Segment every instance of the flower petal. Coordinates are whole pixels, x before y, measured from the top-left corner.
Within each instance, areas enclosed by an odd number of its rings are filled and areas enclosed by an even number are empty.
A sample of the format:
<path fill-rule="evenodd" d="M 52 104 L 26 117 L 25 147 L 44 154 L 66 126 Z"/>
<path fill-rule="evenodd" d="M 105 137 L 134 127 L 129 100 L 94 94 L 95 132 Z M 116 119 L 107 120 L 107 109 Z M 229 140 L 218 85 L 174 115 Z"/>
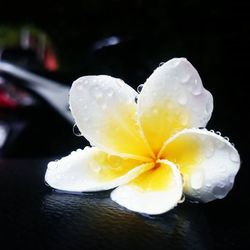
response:
<path fill-rule="evenodd" d="M 178 202 L 181 198 L 182 194 L 182 181 L 180 173 L 174 164 L 165 160 L 159 162 L 157 167 L 152 169 L 145 172 L 135 179 L 128 184 L 122 185 L 115 189 L 111 194 L 111 198 L 120 205 L 137 212 L 151 214 L 160 214 L 166 212 L 174 207 Z"/>
<path fill-rule="evenodd" d="M 163 150 L 160 155 L 160 157 L 166 158 L 179 166 L 184 179 L 184 192 L 189 196 L 204 202 L 208 202 L 218 198 L 219 199 L 224 198 L 231 189 L 232 189 L 235 177 L 240 167 L 240 158 L 238 153 L 231 143 L 219 135 L 206 130 L 207 129 L 185 129 L 175 135 L 167 141 Z"/>
<path fill-rule="evenodd" d="M 87 147 L 83 150 L 79 149 L 77 151 L 73 151 L 70 155 L 64 157 L 58 161 L 53 161 L 48 164 L 48 168 L 45 177 L 45 181 L 53 188 L 66 191 L 79 192 L 92 191 L 107 190 L 128 182 L 136 177 L 144 171 L 152 167 L 152 164 L 144 164 L 138 160 L 126 159 L 116 156 L 112 156 L 105 153 L 96 148 L 91 148 Z"/>
<path fill-rule="evenodd" d="M 211 116 L 213 108 L 213 99 L 211 94 L 203 86 L 199 74 L 191 64 L 184 58 L 174 58 L 156 69 L 151 76 L 147 79 L 139 96 L 138 101 L 138 110 L 140 122 L 145 135 L 155 152 L 159 151 L 163 143 L 173 134 L 185 128 L 197 127 L 205 127 Z"/>
<path fill-rule="evenodd" d="M 98 76 L 87 76 L 77 79 L 73 84 L 70 91 L 70 108 L 77 125 L 83 136 L 87 138 L 90 141 L 91 145 L 97 146 L 102 150 L 111 154 L 122 154 L 123 156 L 136 157 L 139 159 L 145 159 L 150 156 L 150 152 L 149 148 L 145 142 L 141 132 L 137 123 L 136 106 L 134 99 L 135 99 L 136 93 L 132 88 L 119 79 L 103 75 Z"/>

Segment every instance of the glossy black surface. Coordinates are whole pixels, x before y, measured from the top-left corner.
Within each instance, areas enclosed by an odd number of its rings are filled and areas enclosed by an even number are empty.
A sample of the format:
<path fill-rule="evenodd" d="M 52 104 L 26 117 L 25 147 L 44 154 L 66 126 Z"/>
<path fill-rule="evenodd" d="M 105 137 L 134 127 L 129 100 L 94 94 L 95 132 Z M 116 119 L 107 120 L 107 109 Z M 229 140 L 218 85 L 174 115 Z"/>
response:
<path fill-rule="evenodd" d="M 1 199 L 0 214 L 0 235 L 1 245 L 6 247 L 0 249 L 126 249 L 244 249 L 245 244 L 249 241 L 249 228 L 247 223 L 249 208 L 247 201 L 237 198 L 237 187 L 226 199 L 206 204 L 197 204 L 186 202 L 166 214 L 157 216 L 149 216 L 136 213 L 124 209 L 113 202 L 109 197 L 109 192 L 105 192 L 93 194 L 68 194 L 56 192 L 45 186 L 43 179 L 46 167 L 47 160 L 1 160 L 0 165 L 0 195 Z"/>

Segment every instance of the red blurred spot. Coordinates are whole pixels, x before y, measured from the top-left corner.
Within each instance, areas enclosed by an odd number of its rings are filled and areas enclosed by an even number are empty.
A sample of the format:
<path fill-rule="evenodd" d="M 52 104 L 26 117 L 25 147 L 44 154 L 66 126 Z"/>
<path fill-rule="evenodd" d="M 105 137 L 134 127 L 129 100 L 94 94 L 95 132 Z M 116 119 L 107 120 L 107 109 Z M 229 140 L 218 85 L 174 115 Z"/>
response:
<path fill-rule="evenodd" d="M 0 91 L 0 107 L 11 108 L 16 108 L 18 105 L 18 103 L 9 96 L 5 91 L 1 90 Z"/>
<path fill-rule="evenodd" d="M 55 54 L 52 50 L 48 48 L 45 53 L 44 62 L 45 68 L 50 71 L 57 71 L 58 69 L 58 61 Z"/>

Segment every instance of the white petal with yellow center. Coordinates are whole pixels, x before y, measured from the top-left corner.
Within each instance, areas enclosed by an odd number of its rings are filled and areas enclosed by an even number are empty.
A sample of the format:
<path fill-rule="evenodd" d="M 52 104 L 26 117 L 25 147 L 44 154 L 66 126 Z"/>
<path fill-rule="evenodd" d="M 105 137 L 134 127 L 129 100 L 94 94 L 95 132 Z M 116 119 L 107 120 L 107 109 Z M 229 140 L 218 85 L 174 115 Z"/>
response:
<path fill-rule="evenodd" d="M 153 73 L 147 80 L 144 85 L 138 99 L 138 110 L 140 122 L 145 135 L 155 152 L 159 151 L 163 143 L 173 134 L 185 128 L 197 127 L 205 127 L 211 116 L 213 108 L 213 99 L 211 94 L 203 86 L 199 75 L 195 68 L 184 58 L 175 58 L 165 63 L 156 69 Z"/>
<path fill-rule="evenodd" d="M 130 181 L 148 169 L 152 168 L 153 163 L 145 164 L 139 161 L 131 159 L 126 159 L 116 156 L 112 156 L 105 153 L 96 148 L 91 148 L 87 147 L 83 150 L 79 149 L 73 152 L 69 155 L 57 161 L 53 161 L 48 164 L 48 166 L 45 177 L 47 184 L 56 189 L 60 190 L 78 192 L 108 190 Z"/>
<path fill-rule="evenodd" d="M 178 165 L 184 179 L 184 192 L 190 197 L 204 202 L 208 202 L 217 199 L 224 198 L 232 188 L 234 183 L 235 178 L 240 166 L 240 158 L 238 152 L 230 142 L 219 135 L 216 134 L 205 129 L 185 129 L 175 135 L 167 141 L 160 155 L 161 158 L 166 158 Z"/>
<path fill-rule="evenodd" d="M 180 200 L 182 196 L 182 179 L 180 173 L 174 164 L 165 160 L 161 160 L 155 167 L 145 172 L 129 183 L 120 186 L 113 191 L 112 190 L 111 196 L 112 200 L 125 207 L 133 211 L 150 214 L 160 214 L 166 212 L 176 206 Z"/>
<path fill-rule="evenodd" d="M 150 151 L 149 147 L 145 141 L 137 123 L 136 105 L 134 100 L 137 93 L 129 86 L 119 79 L 103 75 L 98 76 L 87 76 L 77 79 L 73 84 L 70 91 L 70 107 L 72 114 L 81 133 L 92 145 L 96 146 L 102 150 L 111 154 L 115 154 L 132 157 L 145 160 L 153 154 Z"/>

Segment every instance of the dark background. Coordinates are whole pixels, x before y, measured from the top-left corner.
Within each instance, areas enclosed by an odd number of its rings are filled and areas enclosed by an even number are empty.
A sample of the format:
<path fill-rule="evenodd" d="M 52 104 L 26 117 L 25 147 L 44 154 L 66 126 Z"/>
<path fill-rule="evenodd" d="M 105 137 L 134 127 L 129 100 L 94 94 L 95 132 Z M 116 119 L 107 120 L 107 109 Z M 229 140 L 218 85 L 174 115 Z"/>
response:
<path fill-rule="evenodd" d="M 17 160 L 1 161 L 0 169 L 1 187 L 0 225 L 4 241 L 8 238 L 9 246 L 0 249 L 13 249 L 19 245 L 28 249 L 126 249 L 134 247 L 141 249 L 248 249 L 250 232 L 249 227 L 249 171 L 248 167 L 249 157 L 249 66 L 250 26 L 248 1 L 151 1 L 92 1 L 59 1 L 24 3 L 1 3 L 0 24 L 16 27 L 23 25 L 32 25 L 44 31 L 50 38 L 60 63 L 58 75 L 63 82 L 70 85 L 75 78 L 88 74 L 108 74 L 122 79 L 133 87 L 143 83 L 159 63 L 175 57 L 186 57 L 198 70 L 205 86 L 214 95 L 214 112 L 207 128 L 217 130 L 233 142 L 241 155 L 242 165 L 231 193 L 223 200 L 201 205 L 186 203 L 166 215 L 150 218 L 120 208 L 110 201 L 106 193 L 85 198 L 68 194 L 59 194 L 52 192 L 44 186 L 43 177 L 46 167 L 47 157 L 55 158 L 69 150 L 65 144 L 65 149 L 58 150 L 52 138 L 53 147 L 38 156 L 44 160 Z M 97 49 L 97 43 L 113 36 L 120 38 L 118 44 Z M 78 139 L 75 146 L 81 145 Z"/>

